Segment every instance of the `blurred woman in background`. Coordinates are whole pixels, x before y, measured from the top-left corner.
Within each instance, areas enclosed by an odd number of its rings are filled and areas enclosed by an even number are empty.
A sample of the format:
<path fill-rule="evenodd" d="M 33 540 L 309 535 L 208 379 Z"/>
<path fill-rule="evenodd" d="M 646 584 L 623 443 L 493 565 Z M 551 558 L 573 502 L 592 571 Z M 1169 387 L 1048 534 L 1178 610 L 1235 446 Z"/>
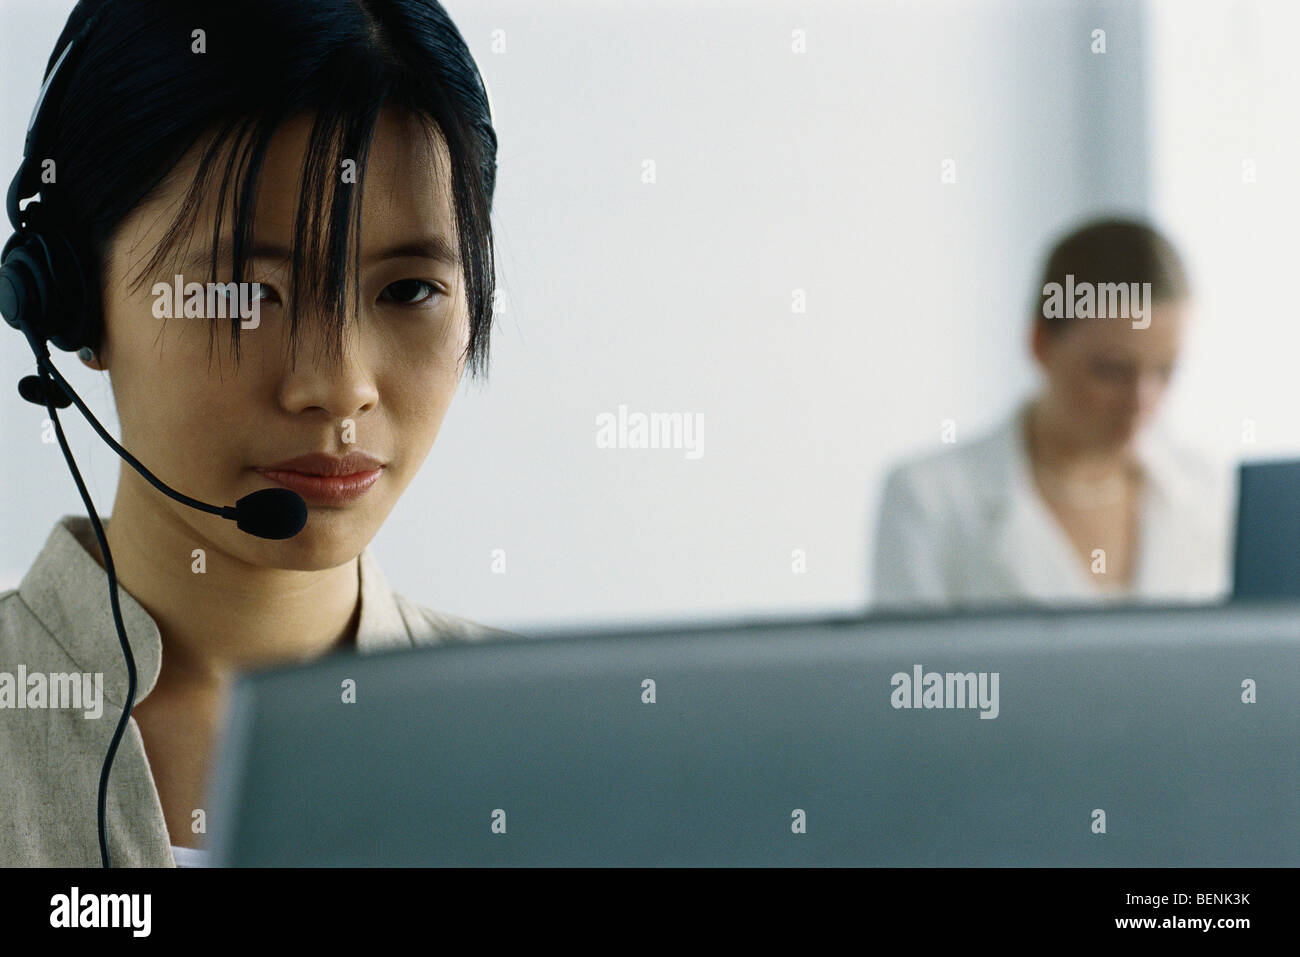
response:
<path fill-rule="evenodd" d="M 894 468 L 886 480 L 875 544 L 873 602 L 885 609 L 1021 602 L 1075 604 L 1106 600 L 1211 601 L 1224 597 L 1229 589 L 1231 476 L 1150 428 L 1176 366 L 1188 322 L 1190 291 L 1184 266 L 1170 242 L 1149 227 L 1136 221 L 1112 219 L 1092 223 L 1066 236 L 1050 251 L 1030 332 L 1032 353 L 1043 374 L 1043 386 L 995 430 L 969 443 L 918 457 Z"/>

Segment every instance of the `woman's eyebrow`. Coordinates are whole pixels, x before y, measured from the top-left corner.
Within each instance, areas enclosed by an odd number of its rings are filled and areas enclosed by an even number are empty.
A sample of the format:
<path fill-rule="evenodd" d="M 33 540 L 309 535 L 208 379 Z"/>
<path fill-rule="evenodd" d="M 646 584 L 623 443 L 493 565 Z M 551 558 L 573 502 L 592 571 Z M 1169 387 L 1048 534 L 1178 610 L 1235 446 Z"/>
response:
<path fill-rule="evenodd" d="M 263 242 L 256 242 L 246 249 L 246 257 L 249 261 L 259 259 L 286 262 L 290 260 L 290 251 L 284 247 L 273 243 Z M 228 237 L 218 243 L 215 250 L 217 264 L 225 264 L 233 262 L 233 240 Z M 198 251 L 186 257 L 182 265 L 186 268 L 195 268 L 209 264 L 211 260 L 212 249 Z"/>
<path fill-rule="evenodd" d="M 367 262 L 372 262 L 396 258 L 422 258 L 434 260 L 453 265 L 459 262 L 459 254 L 440 233 L 427 236 L 396 244 L 365 257 Z"/>
<path fill-rule="evenodd" d="M 425 258 L 456 266 L 460 262 L 458 251 L 439 233 L 391 245 L 364 258 L 368 263 L 397 258 Z M 279 262 L 289 262 L 291 255 L 290 250 L 280 245 L 269 242 L 255 242 L 246 250 L 246 259 L 251 260 L 269 260 Z M 216 248 L 216 258 L 218 265 L 233 262 L 233 241 L 228 237 L 219 242 Z M 187 257 L 183 264 L 186 269 L 196 268 L 210 263 L 211 250 L 197 252 Z"/>

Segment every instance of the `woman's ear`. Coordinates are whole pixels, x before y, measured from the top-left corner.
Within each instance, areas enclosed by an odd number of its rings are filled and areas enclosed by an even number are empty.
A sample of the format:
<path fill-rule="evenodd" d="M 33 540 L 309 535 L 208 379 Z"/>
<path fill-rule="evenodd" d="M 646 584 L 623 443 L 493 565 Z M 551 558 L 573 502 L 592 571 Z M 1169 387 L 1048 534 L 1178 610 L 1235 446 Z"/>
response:
<path fill-rule="evenodd" d="M 1031 352 L 1040 366 L 1045 366 L 1049 344 L 1049 333 L 1044 323 L 1034 316 L 1031 327 Z"/>

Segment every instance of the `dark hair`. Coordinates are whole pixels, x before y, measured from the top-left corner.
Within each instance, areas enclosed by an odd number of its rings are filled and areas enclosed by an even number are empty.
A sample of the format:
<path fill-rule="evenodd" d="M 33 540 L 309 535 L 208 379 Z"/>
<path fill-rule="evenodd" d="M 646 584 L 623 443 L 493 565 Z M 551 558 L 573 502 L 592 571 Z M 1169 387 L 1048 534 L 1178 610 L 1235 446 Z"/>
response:
<path fill-rule="evenodd" d="M 1190 287 L 1184 265 L 1173 245 L 1152 227 L 1135 219 L 1107 218 L 1092 221 L 1074 230 L 1057 242 L 1050 252 L 1036 289 L 1035 318 L 1054 334 L 1058 334 L 1075 319 L 1044 316 L 1044 288 L 1053 282 L 1065 286 L 1067 275 L 1072 276 L 1074 283 L 1151 283 L 1151 299 L 1156 302 L 1177 302 L 1190 297 Z"/>
<path fill-rule="evenodd" d="M 92 337 L 102 335 L 102 290 L 108 245 L 120 223 L 165 180 L 181 158 L 204 136 L 212 136 L 171 230 L 135 283 L 160 264 L 191 229 L 206 190 L 220 189 L 211 262 L 215 282 L 217 237 L 230 202 L 234 281 L 241 282 L 252 240 L 255 189 L 271 138 L 294 115 L 313 113 L 291 255 L 290 341 L 296 357 L 300 305 L 307 300 L 334 316 L 331 352 L 341 352 L 345 296 L 359 269 L 361 192 L 379 110 L 394 106 L 420 118 L 428 134 L 445 138 L 450 158 L 452 198 L 471 324 L 464 358 L 473 376 L 486 369 L 495 282 L 490 214 L 495 182 L 497 142 L 485 89 L 461 34 L 436 0 L 81 0 L 71 14 L 49 63 L 90 23 L 51 126 L 48 155 L 57 162 L 57 186 L 42 188 L 42 201 L 70 235 L 86 268 Z M 339 173 L 344 158 L 356 162 L 356 186 L 344 183 Z M 230 322 L 232 348 L 239 361 L 238 316 Z M 203 30 L 206 52 L 192 52 L 195 30 Z"/>

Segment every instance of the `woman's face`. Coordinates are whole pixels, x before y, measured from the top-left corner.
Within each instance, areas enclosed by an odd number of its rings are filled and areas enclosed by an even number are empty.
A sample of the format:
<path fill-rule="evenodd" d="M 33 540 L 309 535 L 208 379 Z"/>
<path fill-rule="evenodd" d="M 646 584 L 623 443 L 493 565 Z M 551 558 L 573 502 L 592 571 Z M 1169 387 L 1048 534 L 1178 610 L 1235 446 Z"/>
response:
<path fill-rule="evenodd" d="M 1073 431 L 1075 444 L 1100 452 L 1125 449 L 1154 416 L 1165 393 L 1182 347 L 1188 309 L 1186 302 L 1154 303 L 1147 328 L 1134 328 L 1130 320 L 1119 318 L 1075 318 L 1056 336 L 1048 335 L 1039 324 L 1035 330 L 1034 351 L 1045 373 L 1050 397 Z"/>
<path fill-rule="evenodd" d="M 127 467 L 122 478 L 176 529 L 252 565 L 307 570 L 334 567 L 358 555 L 373 538 L 431 449 L 460 379 L 469 331 L 466 298 L 456 254 L 457 236 L 449 188 L 446 146 L 438 137 L 435 156 L 421 126 L 402 113 L 384 113 L 378 125 L 366 177 L 361 225 L 360 315 L 349 314 L 342 360 L 330 361 L 320 341 L 319 313 L 300 311 L 300 347 L 295 369 L 288 356 L 288 264 L 270 250 L 291 249 L 301 161 L 311 126 L 307 116 L 283 127 L 272 142 L 259 186 L 253 246 L 268 246 L 267 258 L 250 259 L 243 279 L 263 284 L 257 326 L 240 328 L 241 364 L 234 366 L 227 321 L 219 318 L 210 367 L 207 318 L 155 318 L 154 283 L 209 282 L 209 248 L 216 198 L 211 195 L 189 241 L 178 244 L 175 268 L 164 267 L 132 289 L 130 281 L 151 258 L 188 186 L 201 148 L 196 147 L 162 188 L 126 220 L 111 244 L 104 300 L 105 334 L 94 367 L 109 370 L 125 447 L 162 480 L 187 495 L 221 506 L 276 483 L 256 471 L 308 453 L 367 453 L 383 464 L 378 480 L 359 499 L 346 503 L 309 504 L 307 526 L 295 537 L 280 541 L 259 539 L 237 529 L 235 523 L 179 505 L 151 489 Z M 218 281 L 233 275 L 229 261 L 218 265 Z M 451 250 L 451 261 L 437 256 L 438 248 Z"/>

